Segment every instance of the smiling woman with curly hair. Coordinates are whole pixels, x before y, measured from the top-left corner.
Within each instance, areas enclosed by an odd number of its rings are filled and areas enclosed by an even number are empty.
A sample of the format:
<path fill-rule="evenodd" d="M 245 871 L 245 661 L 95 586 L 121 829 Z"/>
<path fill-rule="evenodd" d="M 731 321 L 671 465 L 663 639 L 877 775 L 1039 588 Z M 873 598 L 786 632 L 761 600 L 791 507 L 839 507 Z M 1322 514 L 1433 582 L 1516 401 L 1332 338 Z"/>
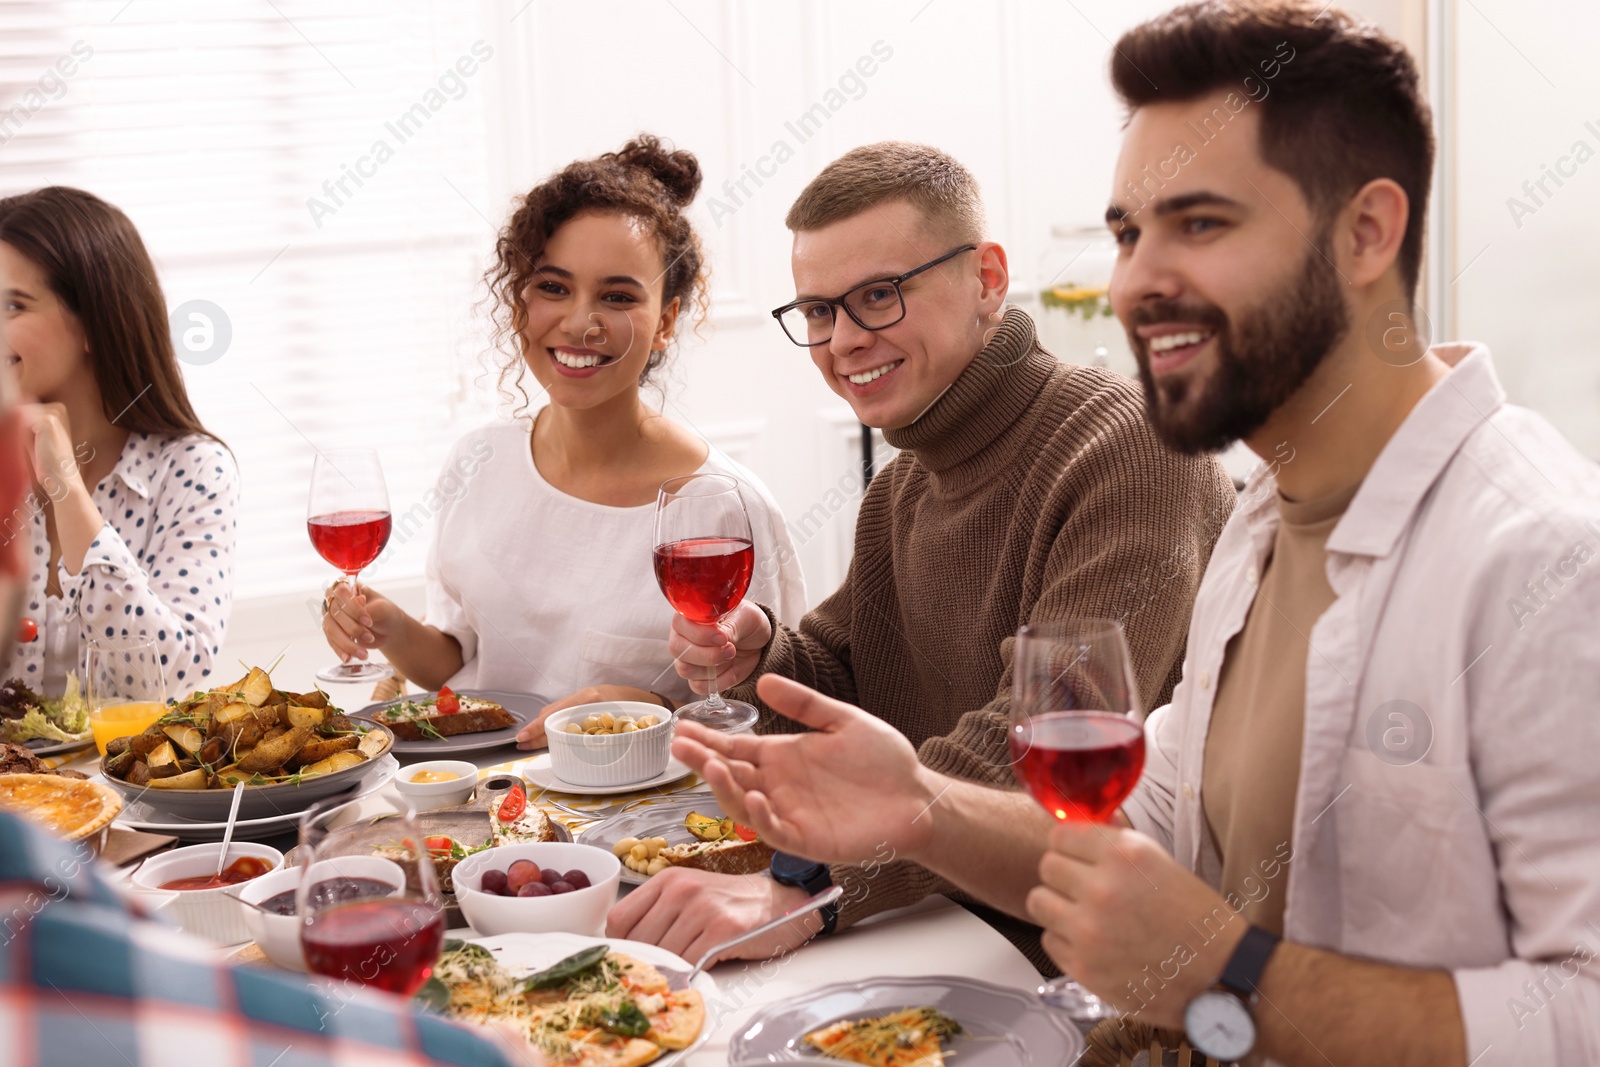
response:
<path fill-rule="evenodd" d="M 750 595 L 797 621 L 806 599 L 798 561 L 776 505 L 756 477 L 645 402 L 640 388 L 667 358 L 683 318 L 704 319 L 708 289 L 701 245 L 684 211 L 702 184 L 696 157 L 643 134 L 618 151 L 570 164 L 523 196 L 496 243 L 496 262 L 487 275 L 500 347 L 506 352 L 499 383 L 522 419 L 476 428 L 455 445 L 439 481 L 443 499 L 427 566 L 426 624 L 365 585 L 353 599 L 345 586 L 335 587 L 323 630 L 333 648 L 348 660 L 379 648 L 403 675 L 430 690 L 442 685 L 540 693 L 556 698 L 518 738 L 525 748 L 543 743 L 543 719 L 561 707 L 602 699 L 635 699 L 671 705 L 689 697 L 689 688 L 675 673 L 665 637 L 672 611 L 654 581 L 650 551 L 657 489 L 667 479 L 695 473 L 721 473 L 739 479 L 752 527 L 757 562 Z"/>

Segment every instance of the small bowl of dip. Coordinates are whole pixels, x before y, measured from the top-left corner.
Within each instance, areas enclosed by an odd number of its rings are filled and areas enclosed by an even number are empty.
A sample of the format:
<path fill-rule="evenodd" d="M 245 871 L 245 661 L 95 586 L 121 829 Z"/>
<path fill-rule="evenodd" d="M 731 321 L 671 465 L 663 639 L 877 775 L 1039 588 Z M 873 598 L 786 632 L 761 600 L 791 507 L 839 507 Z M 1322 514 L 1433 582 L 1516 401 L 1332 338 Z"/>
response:
<path fill-rule="evenodd" d="M 163 913 L 187 932 L 218 944 L 227 945 L 250 940 L 242 909 L 235 895 L 240 887 L 283 867 L 283 853 L 261 843 L 234 841 L 228 849 L 228 863 L 220 876 L 216 873 L 221 843 L 200 844 L 176 849 L 147 859 L 130 879 L 137 890 L 173 898 Z"/>
<path fill-rule="evenodd" d="M 395 786 L 417 811 L 460 805 L 467 801 L 478 782 L 478 768 L 472 763 L 456 760 L 438 760 L 414 764 L 401 769 L 395 780 Z"/>

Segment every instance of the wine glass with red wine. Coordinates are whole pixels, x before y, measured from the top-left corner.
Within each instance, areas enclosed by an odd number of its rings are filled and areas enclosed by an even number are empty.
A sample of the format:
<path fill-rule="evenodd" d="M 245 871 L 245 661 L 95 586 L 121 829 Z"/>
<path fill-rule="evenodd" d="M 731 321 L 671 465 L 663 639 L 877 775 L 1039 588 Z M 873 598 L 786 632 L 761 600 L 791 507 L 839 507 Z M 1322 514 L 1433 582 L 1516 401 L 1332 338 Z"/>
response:
<path fill-rule="evenodd" d="M 376 451 L 363 448 L 319 451 L 314 465 L 308 509 L 308 529 L 311 541 L 320 555 L 344 574 L 354 596 L 358 573 L 382 554 L 391 533 L 392 519 L 385 481 Z M 357 682 L 382 680 L 393 676 L 394 670 L 386 663 L 354 660 L 319 670 L 315 677 L 325 682 Z"/>
<path fill-rule="evenodd" d="M 441 952 L 446 922 L 432 860 L 409 805 L 397 800 L 375 818 L 362 814 L 364 801 L 347 801 L 316 804 L 301 817 L 299 865 L 305 872 L 296 890 L 296 912 L 300 920 L 300 942 L 305 961 L 310 972 L 410 997 L 427 981 Z"/>
<path fill-rule="evenodd" d="M 747 592 L 753 571 L 754 553 L 750 522 L 735 478 L 713 474 L 698 474 L 666 480 L 658 492 L 655 525 L 654 569 L 660 587 L 672 607 L 689 620 L 706 625 L 716 624 L 736 607 Z M 723 700 L 716 683 L 718 669 L 712 668 L 706 698 L 680 707 L 675 716 L 715 730 L 733 732 L 749 729 L 758 719 L 758 710 L 748 702 Z"/>
<path fill-rule="evenodd" d="M 1109 823 L 1138 782 L 1145 760 L 1143 721 L 1132 662 L 1121 624 L 1107 619 L 1071 618 L 1024 626 L 1019 630 L 1014 649 L 1010 744 L 1016 775 L 1046 811 L 1060 821 Z M 1041 998 L 1086 1023 L 1118 1015 L 1117 1010 L 1066 976 L 1040 987 Z"/>

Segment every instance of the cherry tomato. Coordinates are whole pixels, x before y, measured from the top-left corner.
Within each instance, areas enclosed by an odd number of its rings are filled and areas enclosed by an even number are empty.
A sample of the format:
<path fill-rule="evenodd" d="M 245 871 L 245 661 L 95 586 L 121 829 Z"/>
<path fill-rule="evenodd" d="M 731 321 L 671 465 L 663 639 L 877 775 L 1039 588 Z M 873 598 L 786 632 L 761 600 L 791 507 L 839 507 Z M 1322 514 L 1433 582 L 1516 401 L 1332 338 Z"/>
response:
<path fill-rule="evenodd" d="M 519 784 L 511 787 L 502 803 L 498 812 L 498 818 L 503 823 L 511 823 L 520 818 L 526 808 L 526 794 L 523 786 Z"/>
<path fill-rule="evenodd" d="M 428 836 L 424 842 L 429 852 L 435 855 L 442 855 L 447 856 L 451 854 L 454 844 L 450 836 Z"/>
<path fill-rule="evenodd" d="M 436 702 L 436 709 L 441 714 L 450 715 L 460 712 L 460 701 L 458 696 L 446 686 L 439 690 Z"/>
<path fill-rule="evenodd" d="M 31 618 L 24 617 L 20 621 L 17 639 L 19 643 L 31 643 L 37 638 L 38 630 L 37 623 Z"/>
<path fill-rule="evenodd" d="M 757 832 L 752 828 L 735 823 L 734 830 L 736 835 L 742 840 L 748 842 L 756 840 L 758 836 Z"/>

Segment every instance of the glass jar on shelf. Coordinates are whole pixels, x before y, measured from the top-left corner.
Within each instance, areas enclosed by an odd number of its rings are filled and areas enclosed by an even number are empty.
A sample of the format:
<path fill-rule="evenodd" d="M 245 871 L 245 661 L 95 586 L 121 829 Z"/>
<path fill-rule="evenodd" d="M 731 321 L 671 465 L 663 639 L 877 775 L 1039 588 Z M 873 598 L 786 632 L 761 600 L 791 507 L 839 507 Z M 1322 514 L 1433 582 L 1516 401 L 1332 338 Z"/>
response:
<path fill-rule="evenodd" d="M 1037 320 L 1040 344 L 1064 362 L 1101 367 L 1136 378 L 1137 366 L 1121 325 L 1112 312 L 1108 291 L 1117 253 L 1117 245 L 1105 226 L 1053 226 L 1050 242 L 1040 260 L 1038 279 L 1039 306 Z"/>

